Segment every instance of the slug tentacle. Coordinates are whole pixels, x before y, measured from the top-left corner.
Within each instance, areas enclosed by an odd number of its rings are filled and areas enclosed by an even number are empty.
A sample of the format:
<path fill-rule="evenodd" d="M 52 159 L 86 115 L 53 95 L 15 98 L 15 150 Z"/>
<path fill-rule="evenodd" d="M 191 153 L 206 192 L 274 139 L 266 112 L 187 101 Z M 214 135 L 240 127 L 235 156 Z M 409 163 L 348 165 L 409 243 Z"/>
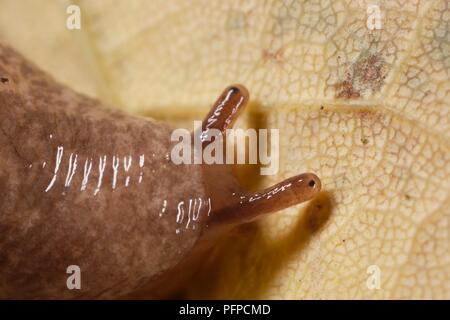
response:
<path fill-rule="evenodd" d="M 310 200 L 320 192 L 321 188 L 321 183 L 319 178 L 313 173 L 304 173 L 285 180 L 260 192 L 234 194 L 234 198 L 231 205 L 218 211 L 214 212 L 211 218 L 211 224 L 235 224 L 246 223 L 256 219 L 268 213 L 275 212 L 301 203 Z"/>
<path fill-rule="evenodd" d="M 249 99 L 249 94 L 247 89 L 243 86 L 239 84 L 233 85 L 226 88 L 213 105 L 210 111 L 202 123 L 201 141 L 205 142 L 210 139 L 207 138 L 212 130 L 218 130 L 223 134 L 227 128 L 231 128 L 241 112 L 246 105 Z"/>

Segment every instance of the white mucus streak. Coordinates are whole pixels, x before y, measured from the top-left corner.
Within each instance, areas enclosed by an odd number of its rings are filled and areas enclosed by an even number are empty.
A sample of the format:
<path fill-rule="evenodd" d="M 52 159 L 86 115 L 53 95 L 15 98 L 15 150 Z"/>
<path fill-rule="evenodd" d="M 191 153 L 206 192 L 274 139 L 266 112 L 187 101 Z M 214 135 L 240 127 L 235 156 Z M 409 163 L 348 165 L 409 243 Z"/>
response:
<path fill-rule="evenodd" d="M 102 157 L 99 157 L 99 174 L 98 183 L 96 188 L 94 192 L 94 196 L 97 195 L 97 194 L 100 190 L 102 183 L 103 176 L 106 164 L 106 155 L 104 155 L 102 159 Z"/>
<path fill-rule="evenodd" d="M 124 166 L 125 172 L 128 172 L 131 166 L 132 162 L 132 157 L 130 156 L 128 156 L 128 161 L 126 156 L 125 158 L 124 156 Z M 128 187 L 130 179 L 130 176 L 128 175 L 127 174 L 125 182 L 125 186 Z"/>
<path fill-rule="evenodd" d="M 189 207 L 188 216 L 188 220 L 186 225 L 186 229 L 188 229 L 191 219 L 191 213 L 192 203 L 192 199 L 189 199 Z"/>
<path fill-rule="evenodd" d="M 212 199 L 208 198 L 208 208 L 209 206 L 207 216 L 209 216 L 211 211 L 211 200 Z"/>
<path fill-rule="evenodd" d="M 62 146 L 58 146 L 57 149 L 56 160 L 54 172 L 52 179 L 49 184 L 45 190 L 45 192 L 48 192 L 53 186 L 56 180 L 59 169 L 63 155 L 64 150 Z"/>
<path fill-rule="evenodd" d="M 178 209 L 176 222 L 179 224 L 181 224 L 183 222 L 184 216 L 184 201 L 180 201 L 178 204 L 177 211 Z"/>
<path fill-rule="evenodd" d="M 139 177 L 139 179 L 138 183 L 141 183 L 143 178 L 143 173 L 142 169 L 144 165 L 145 157 L 145 156 L 143 153 L 141 156 L 140 154 L 139 161 L 139 166 L 141 169 Z"/>
<path fill-rule="evenodd" d="M 160 217 L 163 216 L 163 215 L 165 212 L 167 205 L 167 200 L 164 200 L 163 202 L 163 206 L 159 215 Z"/>
<path fill-rule="evenodd" d="M 92 168 L 92 159 L 90 159 L 89 164 L 88 166 L 88 159 L 85 160 L 84 171 L 83 175 L 82 184 L 80 190 L 82 191 L 86 190 L 87 185 L 89 176 Z"/>
<path fill-rule="evenodd" d="M 200 198 L 198 198 L 199 202 L 199 206 L 197 210 L 197 214 L 195 215 L 194 213 L 193 218 L 194 219 L 192 220 L 197 221 L 200 214 L 200 212 L 202 205 L 203 200 Z M 195 208 L 197 200 L 196 198 L 195 200 L 194 204 L 194 208 Z"/>
<path fill-rule="evenodd" d="M 112 163 L 113 170 L 113 174 L 112 189 L 114 190 L 116 188 L 117 178 L 118 170 L 120 161 L 119 157 L 113 156 Z"/>
<path fill-rule="evenodd" d="M 78 155 L 76 153 L 74 159 L 73 157 L 73 154 L 72 152 L 69 159 L 69 167 L 65 183 L 65 187 L 69 187 L 73 177 L 76 171 L 77 165 L 77 159 Z M 73 158 L 73 160 L 71 159 Z"/>

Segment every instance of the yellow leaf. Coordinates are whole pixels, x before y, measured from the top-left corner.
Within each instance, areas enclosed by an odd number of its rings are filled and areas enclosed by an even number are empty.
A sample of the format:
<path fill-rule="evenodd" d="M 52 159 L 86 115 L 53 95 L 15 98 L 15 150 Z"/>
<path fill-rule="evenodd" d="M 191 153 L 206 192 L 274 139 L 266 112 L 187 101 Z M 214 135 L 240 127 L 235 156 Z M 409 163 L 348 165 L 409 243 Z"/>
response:
<path fill-rule="evenodd" d="M 142 1 L 78 1 L 82 16 L 82 30 L 67 30 L 65 26 L 67 1 L 26 1 L 0 0 L 0 40 L 9 43 L 61 81 L 80 91 L 99 98 L 129 112 L 159 117 L 190 127 L 191 120 L 202 116 L 224 87 L 232 83 L 241 83 L 249 87 L 252 103 L 245 124 L 280 129 L 280 173 L 265 182 L 255 176 L 253 183 L 268 184 L 305 171 L 316 172 L 323 180 L 324 192 L 312 202 L 271 215 L 217 246 L 186 291 L 189 298 L 450 298 L 450 60 L 450 4 L 447 0 L 425 1 L 353 1 L 349 0 L 285 1 Z M 381 29 L 368 29 L 368 4 L 380 5 Z M 370 285 L 373 272 L 379 272 L 380 287 Z"/>

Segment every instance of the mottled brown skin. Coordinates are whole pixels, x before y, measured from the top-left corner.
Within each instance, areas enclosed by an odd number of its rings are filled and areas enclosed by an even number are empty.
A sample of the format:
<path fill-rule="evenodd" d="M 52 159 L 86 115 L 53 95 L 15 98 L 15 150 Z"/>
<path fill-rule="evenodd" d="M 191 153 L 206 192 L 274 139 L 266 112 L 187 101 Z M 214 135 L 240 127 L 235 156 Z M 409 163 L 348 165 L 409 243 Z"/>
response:
<path fill-rule="evenodd" d="M 293 188 L 253 203 L 240 203 L 238 195 L 252 196 L 242 190 L 229 165 L 176 165 L 168 159 L 173 143 L 169 141 L 173 127 L 150 119 L 136 117 L 102 106 L 100 102 L 76 93 L 56 82 L 7 46 L 0 45 L 0 235 L 0 298 L 40 298 L 60 299 L 83 298 L 116 298 L 143 291 L 147 297 L 160 298 L 178 286 L 193 270 L 192 265 L 213 244 L 215 239 L 237 224 L 250 221 L 263 214 L 275 211 L 311 198 L 320 190 L 320 181 L 314 174 L 305 174 L 292 178 Z M 205 206 L 201 211 L 195 228 L 183 229 L 177 235 L 177 203 L 195 197 L 211 198 L 212 209 L 208 217 Z M 221 106 L 219 121 L 211 126 L 223 130 L 229 128 L 249 98 L 244 87 L 235 86 L 225 89 L 232 92 L 231 99 Z M 125 188 L 123 169 L 119 174 L 116 190 L 111 189 L 113 174 L 111 162 L 112 155 L 131 155 L 134 162 L 129 172 L 131 183 Z M 77 264 L 81 268 L 82 290 L 68 290 L 66 267 Z M 64 186 L 70 153 L 78 154 L 78 168 L 69 188 Z M 52 178 L 56 160 L 57 146 L 64 146 L 63 158 L 55 184 L 48 192 L 44 192 Z M 84 163 L 87 158 L 94 160 L 86 191 L 80 191 Z M 99 177 L 98 158 L 107 155 L 102 189 L 94 196 L 94 191 Z M 145 166 L 141 169 L 136 163 L 145 152 Z M 168 202 L 164 215 L 159 217 L 164 199 Z M 136 183 L 141 170 L 143 174 L 143 183 Z M 223 100 L 223 95 L 213 107 L 212 113 Z M 205 132 L 208 117 L 204 123 Z"/>

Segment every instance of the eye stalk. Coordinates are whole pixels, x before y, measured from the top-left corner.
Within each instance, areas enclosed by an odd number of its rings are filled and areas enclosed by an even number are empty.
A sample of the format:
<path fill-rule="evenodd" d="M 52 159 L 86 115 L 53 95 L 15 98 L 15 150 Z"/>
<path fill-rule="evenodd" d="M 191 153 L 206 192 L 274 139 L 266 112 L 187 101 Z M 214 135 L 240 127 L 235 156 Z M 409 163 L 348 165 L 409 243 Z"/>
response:
<path fill-rule="evenodd" d="M 211 215 L 211 220 L 212 224 L 216 223 L 223 224 L 237 224 L 250 222 L 266 214 L 282 210 L 312 199 L 321 191 L 321 183 L 319 178 L 313 173 L 305 173 L 287 179 L 260 192 L 235 194 L 235 199 L 230 206 L 216 212 Z"/>
<path fill-rule="evenodd" d="M 231 128 L 248 102 L 249 98 L 249 94 L 247 89 L 243 85 L 235 84 L 226 88 L 216 101 L 204 120 L 202 124 L 202 128 L 203 134 L 207 134 L 207 131 L 211 129 L 216 129 L 224 133 L 227 128 Z"/>

